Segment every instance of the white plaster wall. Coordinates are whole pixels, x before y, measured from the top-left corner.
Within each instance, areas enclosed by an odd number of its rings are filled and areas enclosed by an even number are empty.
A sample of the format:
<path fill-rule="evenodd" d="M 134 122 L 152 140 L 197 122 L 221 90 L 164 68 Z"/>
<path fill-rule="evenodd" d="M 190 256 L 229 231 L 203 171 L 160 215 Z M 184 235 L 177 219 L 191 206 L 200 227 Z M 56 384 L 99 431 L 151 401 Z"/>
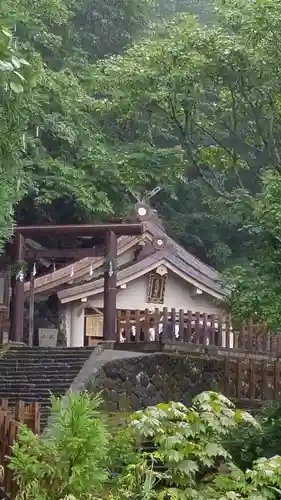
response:
<path fill-rule="evenodd" d="M 64 307 L 65 319 L 66 335 L 67 347 L 70 347 L 71 345 L 71 304 L 62 304 L 61 307 Z"/>
<path fill-rule="evenodd" d="M 215 300 L 209 295 L 203 292 L 203 294 L 192 297 L 191 295 L 193 287 L 185 281 L 169 271 L 166 285 L 164 305 L 169 308 L 174 308 L 179 309 L 190 310 L 194 312 L 198 311 L 202 313 L 217 314 L 221 312 L 219 308 L 215 303 Z"/>
<path fill-rule="evenodd" d="M 80 347 L 84 345 L 84 317 L 85 319 L 84 310 L 84 306 L 80 302 L 76 302 L 72 305 L 71 312 L 71 323 L 70 346 L 73 347 Z"/>
<path fill-rule="evenodd" d="M 143 309 L 147 307 L 144 302 L 146 297 L 147 281 L 142 277 L 127 284 L 127 289 L 119 289 L 117 293 L 117 309 Z M 89 307 L 103 307 L 103 292 L 94 296 L 88 298 L 88 303 Z"/>
<path fill-rule="evenodd" d="M 186 311 L 198 312 L 212 314 L 223 314 L 223 312 L 216 304 L 214 299 L 210 296 L 204 293 L 193 298 L 191 294 L 193 287 L 173 273 L 169 272 L 166 287 L 164 304 L 157 306 L 161 309 L 166 306 L 169 309 L 174 308 L 177 310 L 182 309 Z M 142 309 L 158 307 L 154 304 L 150 304 L 146 302 L 147 293 L 148 275 L 145 275 L 127 284 L 126 289 L 119 289 L 117 296 L 117 309 L 129 309 L 133 310 Z M 81 336 L 84 331 L 84 311 L 81 315 L 81 302 L 69 303 L 70 312 L 68 313 L 71 318 L 71 331 L 68 337 L 72 346 L 83 345 L 84 338 Z M 103 293 L 88 298 L 87 307 L 103 308 Z M 230 337 L 230 347 L 233 347 L 233 336 L 231 332 Z M 223 330 L 223 336 L 222 343 L 225 347 L 225 333 Z"/>
<path fill-rule="evenodd" d="M 212 297 L 204 293 L 201 295 L 194 297 L 191 296 L 192 287 L 182 279 L 170 272 L 169 272 L 166 285 L 164 304 L 158 308 L 166 307 L 170 309 L 172 308 L 188 310 L 203 312 L 210 314 L 219 314 L 221 311 L 212 298 Z M 155 304 L 150 304 L 146 302 L 147 293 L 148 275 L 145 275 L 127 284 L 127 289 L 119 289 L 117 293 L 117 309 L 138 309 L 142 310 L 146 308 L 151 308 L 155 307 Z M 88 301 L 91 302 L 91 306 L 96 307 L 103 307 L 103 294 L 99 294 L 95 296 L 89 297 Z"/>

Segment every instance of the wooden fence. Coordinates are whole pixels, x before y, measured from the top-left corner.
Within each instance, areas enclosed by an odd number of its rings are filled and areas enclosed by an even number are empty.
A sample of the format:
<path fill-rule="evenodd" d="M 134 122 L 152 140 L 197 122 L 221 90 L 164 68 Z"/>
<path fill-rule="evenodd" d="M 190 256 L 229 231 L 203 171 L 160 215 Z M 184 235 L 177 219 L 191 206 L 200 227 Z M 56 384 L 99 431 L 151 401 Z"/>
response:
<path fill-rule="evenodd" d="M 246 350 L 252 352 L 281 353 L 281 332 L 269 332 L 265 324 L 255 325 L 250 322 L 239 328 L 232 327 L 229 319 L 213 315 L 196 312 L 163 308 L 163 310 L 157 309 L 152 311 L 148 310 L 140 311 L 122 310 L 117 312 L 117 342 L 139 342 L 152 340 L 159 341 L 160 339 L 164 342 L 170 340 L 208 346 L 221 347 Z"/>
<path fill-rule="evenodd" d="M 241 405 L 250 408 L 264 401 L 274 401 L 280 398 L 280 369 L 281 367 L 279 359 L 273 362 L 264 361 L 266 360 L 259 361 L 251 359 L 250 360 L 232 359 L 225 357 L 223 374 L 224 380 L 224 395 L 236 402 L 237 406 Z"/>
<path fill-rule="evenodd" d="M 12 471 L 7 467 L 12 445 L 17 438 L 20 424 L 25 423 L 33 432 L 38 433 L 40 432 L 40 408 L 39 403 L 27 404 L 22 401 L 18 401 L 15 408 L 9 408 L 8 401 L 6 400 L 0 400 L 0 465 L 2 473 L 0 476 L 1 480 L 1 487 L 4 491 L 6 495 L 8 495 L 12 498 L 14 498 L 16 493 L 16 486 L 13 477 Z"/>

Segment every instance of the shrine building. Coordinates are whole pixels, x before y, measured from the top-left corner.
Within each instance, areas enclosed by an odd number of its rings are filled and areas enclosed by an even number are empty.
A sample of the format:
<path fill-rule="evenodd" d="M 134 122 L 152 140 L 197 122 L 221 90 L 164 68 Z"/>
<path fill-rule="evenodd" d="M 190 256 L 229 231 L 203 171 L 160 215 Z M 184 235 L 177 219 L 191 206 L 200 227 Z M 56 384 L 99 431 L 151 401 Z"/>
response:
<path fill-rule="evenodd" d="M 94 344 L 103 338 L 104 290 L 104 270 L 110 258 L 110 272 L 117 273 L 116 284 L 116 295 L 117 323 L 133 322 L 136 315 L 139 321 L 144 321 L 156 311 L 160 322 L 162 312 L 166 308 L 177 316 L 180 310 L 220 317 L 224 314 L 223 304 L 226 294 L 219 281 L 219 273 L 188 252 L 167 235 L 156 213 L 148 207 L 141 207 L 138 211 L 138 221 L 143 223 L 143 231 L 141 235 L 122 235 L 117 238 L 117 257 L 113 259 L 107 255 L 85 257 L 56 270 L 56 268 L 42 276 L 35 277 L 33 285 L 35 308 L 41 307 L 53 298 L 59 313 L 45 325 L 35 324 L 35 330 L 44 328 L 58 331 L 60 342 L 69 346 L 78 346 Z M 26 301 L 30 293 L 30 281 L 26 281 L 24 287 Z"/>

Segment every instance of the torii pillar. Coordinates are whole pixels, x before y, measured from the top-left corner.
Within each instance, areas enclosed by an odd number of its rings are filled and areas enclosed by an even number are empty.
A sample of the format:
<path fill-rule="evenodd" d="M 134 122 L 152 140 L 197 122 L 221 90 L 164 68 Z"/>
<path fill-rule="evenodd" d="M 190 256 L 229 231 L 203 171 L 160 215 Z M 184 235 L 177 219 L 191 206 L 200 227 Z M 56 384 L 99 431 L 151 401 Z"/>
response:
<path fill-rule="evenodd" d="M 116 341 L 116 305 L 117 283 L 117 272 L 116 268 L 117 256 L 117 237 L 115 231 L 110 230 L 106 233 L 105 240 L 105 259 L 104 282 L 104 314 L 103 335 L 105 341 Z"/>
<path fill-rule="evenodd" d="M 16 228 L 13 246 L 13 261 L 15 269 L 12 285 L 11 310 L 11 323 L 10 336 L 13 341 L 23 342 L 24 314 L 24 284 L 25 260 L 38 260 L 41 258 L 78 258 L 79 250 L 83 251 L 83 259 L 85 256 L 85 250 L 89 256 L 93 256 L 93 248 L 77 249 L 75 238 L 83 236 L 90 236 L 94 238 L 97 235 L 104 237 L 105 245 L 104 297 L 104 339 L 110 341 L 116 341 L 116 307 L 117 261 L 117 237 L 124 235 L 133 236 L 141 235 L 143 232 L 143 227 L 141 223 L 115 223 L 111 224 L 61 225 L 31 226 L 20 226 Z M 74 239 L 74 247 L 70 249 L 56 249 L 58 248 L 36 250 L 34 255 L 29 255 L 28 248 L 25 253 L 25 238 L 37 236 L 44 234 L 51 235 L 53 234 L 72 235 Z"/>
<path fill-rule="evenodd" d="M 25 255 L 24 238 L 20 231 L 16 230 L 12 250 L 14 267 L 12 270 L 12 285 L 11 308 L 11 319 L 10 340 L 17 342 L 23 342 L 24 310 L 24 275 Z"/>

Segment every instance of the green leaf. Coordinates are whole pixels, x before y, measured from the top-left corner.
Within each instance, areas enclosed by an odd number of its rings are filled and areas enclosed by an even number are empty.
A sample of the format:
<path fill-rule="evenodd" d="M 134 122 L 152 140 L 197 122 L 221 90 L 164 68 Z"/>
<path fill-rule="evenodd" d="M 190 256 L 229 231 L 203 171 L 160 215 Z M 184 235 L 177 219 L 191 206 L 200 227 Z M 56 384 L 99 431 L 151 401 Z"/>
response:
<path fill-rule="evenodd" d="M 16 81 L 11 81 L 9 84 L 11 89 L 16 93 L 18 94 L 19 93 L 23 92 L 24 89 L 22 85 L 18 83 L 14 82 Z"/>
<path fill-rule="evenodd" d="M 6 61 L 0 60 L 0 71 L 11 71 L 13 70 L 13 66 L 10 62 Z"/>

